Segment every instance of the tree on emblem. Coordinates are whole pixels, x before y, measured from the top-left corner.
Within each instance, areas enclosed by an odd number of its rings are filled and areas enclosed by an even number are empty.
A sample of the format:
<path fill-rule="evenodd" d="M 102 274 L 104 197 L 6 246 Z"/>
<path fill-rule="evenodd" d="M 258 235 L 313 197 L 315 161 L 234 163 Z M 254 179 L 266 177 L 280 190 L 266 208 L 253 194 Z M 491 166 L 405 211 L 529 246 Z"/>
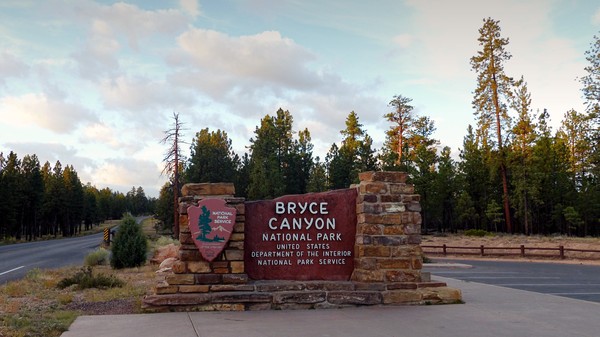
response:
<path fill-rule="evenodd" d="M 213 221 L 210 218 L 210 211 L 205 207 L 207 206 L 202 206 L 202 212 L 199 217 L 198 221 L 199 231 L 200 229 L 200 234 L 197 238 L 197 240 L 208 242 L 213 241 L 205 237 L 212 232 L 212 227 L 208 224 Z"/>

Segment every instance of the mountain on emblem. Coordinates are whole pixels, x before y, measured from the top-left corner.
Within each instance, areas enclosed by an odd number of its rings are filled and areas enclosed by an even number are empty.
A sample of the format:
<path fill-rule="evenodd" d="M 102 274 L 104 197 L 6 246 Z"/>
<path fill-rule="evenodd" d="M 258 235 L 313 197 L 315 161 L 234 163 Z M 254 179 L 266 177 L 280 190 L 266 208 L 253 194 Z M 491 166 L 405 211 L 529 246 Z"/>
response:
<path fill-rule="evenodd" d="M 222 199 L 205 199 L 199 202 L 198 206 L 192 206 L 188 208 L 188 212 L 189 226 L 194 242 L 206 260 L 211 261 L 215 259 L 221 252 L 224 248 L 230 237 L 235 223 L 236 212 L 236 208 L 225 207 L 225 201 Z"/>

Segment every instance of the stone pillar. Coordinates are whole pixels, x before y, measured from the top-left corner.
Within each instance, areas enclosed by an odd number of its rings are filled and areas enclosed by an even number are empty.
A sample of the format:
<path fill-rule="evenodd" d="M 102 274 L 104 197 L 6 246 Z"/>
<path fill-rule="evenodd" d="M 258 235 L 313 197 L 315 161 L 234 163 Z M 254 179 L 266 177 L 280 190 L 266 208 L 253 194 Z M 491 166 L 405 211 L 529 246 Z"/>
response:
<path fill-rule="evenodd" d="M 394 283 L 421 282 L 422 252 L 420 245 L 421 216 L 420 212 L 419 195 L 414 194 L 414 186 L 406 183 L 407 174 L 402 172 L 364 172 L 359 174 L 360 182 L 358 186 L 357 213 L 357 229 L 355 249 L 355 268 L 351 279 L 356 282 L 379 283 L 390 284 Z"/>
<path fill-rule="evenodd" d="M 227 289 L 248 283 L 248 277 L 244 269 L 244 233 L 245 213 L 244 198 L 234 198 L 234 185 L 230 183 L 201 183 L 199 184 L 187 184 L 183 186 L 179 205 L 180 223 L 180 233 L 179 240 L 181 244 L 177 261 L 172 268 L 173 274 L 167 275 L 164 281 L 159 284 L 156 289 L 156 294 L 195 293 L 205 293 L 217 290 L 216 286 Z M 198 202 L 206 198 L 221 198 L 225 200 L 228 207 L 236 208 L 236 221 L 233 232 L 221 255 L 211 262 L 206 261 L 201 255 L 192 238 L 188 223 L 187 207 L 198 204 Z"/>

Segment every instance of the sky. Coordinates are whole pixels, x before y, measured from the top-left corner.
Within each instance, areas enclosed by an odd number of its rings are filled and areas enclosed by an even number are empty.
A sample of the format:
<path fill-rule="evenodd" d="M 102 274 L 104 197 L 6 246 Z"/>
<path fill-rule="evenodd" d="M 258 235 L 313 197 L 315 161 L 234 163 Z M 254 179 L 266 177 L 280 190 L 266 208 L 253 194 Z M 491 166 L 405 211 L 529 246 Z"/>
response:
<path fill-rule="evenodd" d="M 315 152 L 322 160 L 333 142 L 340 143 L 347 115 L 353 110 L 379 150 L 390 125 L 384 118 L 394 94 L 411 98 L 417 115 L 431 117 L 437 129 L 434 136 L 457 157 L 469 124 L 475 124 L 471 102 L 477 79 L 468 60 L 478 52 L 478 30 L 487 16 L 500 21 L 503 37 L 507 37 L 512 58 L 505 64 L 505 72 L 516 79 L 523 75 L 531 94 L 534 114 L 547 108 L 555 131 L 567 110 L 585 111 L 578 78 L 585 75 L 585 52 L 600 31 L 600 3 L 595 0 L 451 0 L 382 0 L 368 1 L 336 0 L 232 0 L 228 1 L 184 0 L 176 1 L 0 0 L 0 153 L 36 154 L 40 161 L 74 166 L 82 182 L 125 193 L 133 187 L 142 186 L 148 196 L 156 197 L 167 178 L 161 174 L 166 146 L 159 141 L 172 126 L 174 112 L 184 124 L 184 155 L 189 155 L 189 147 L 196 132 L 204 128 L 225 130 L 239 155 L 246 152 L 260 119 L 282 107 L 294 116 L 294 130 L 310 129 Z"/>

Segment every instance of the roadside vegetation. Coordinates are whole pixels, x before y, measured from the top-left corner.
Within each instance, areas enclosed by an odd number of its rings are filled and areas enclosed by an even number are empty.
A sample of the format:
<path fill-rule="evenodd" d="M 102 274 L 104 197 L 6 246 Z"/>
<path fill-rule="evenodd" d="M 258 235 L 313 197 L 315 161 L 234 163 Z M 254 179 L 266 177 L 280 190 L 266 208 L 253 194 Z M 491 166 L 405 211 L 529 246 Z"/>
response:
<path fill-rule="evenodd" d="M 141 298 L 154 287 L 156 267 L 144 262 L 140 267 L 112 269 L 109 260 L 110 250 L 99 248 L 89 254 L 82 263 L 83 267 L 73 267 L 50 270 L 35 269 L 29 272 L 25 278 L 0 286 L 0 336 L 29 337 L 47 337 L 60 336 L 79 315 L 128 314 L 141 313 Z M 143 233 L 147 233 L 148 247 L 152 250 L 165 244 L 172 243 L 172 239 L 157 236 L 154 228 L 156 221 L 150 218 L 142 222 Z"/>

